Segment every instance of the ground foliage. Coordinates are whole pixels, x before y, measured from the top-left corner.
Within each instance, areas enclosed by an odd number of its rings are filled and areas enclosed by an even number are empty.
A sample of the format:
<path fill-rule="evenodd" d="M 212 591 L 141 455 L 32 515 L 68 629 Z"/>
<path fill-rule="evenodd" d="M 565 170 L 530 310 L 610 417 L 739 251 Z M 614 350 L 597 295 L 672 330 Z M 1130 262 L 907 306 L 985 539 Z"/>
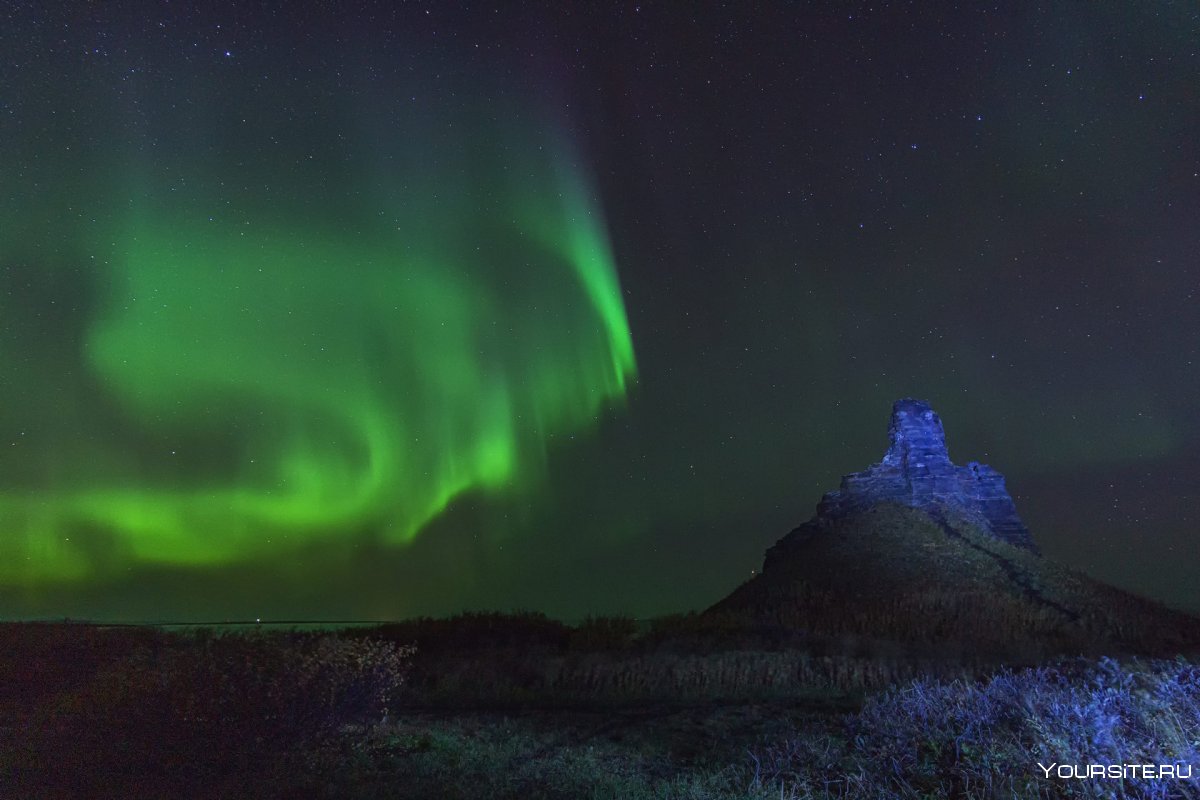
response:
<path fill-rule="evenodd" d="M 920 664 L 857 652 L 820 654 L 691 615 L 647 624 L 624 618 L 592 619 L 571 627 L 534 614 L 482 615 L 339 633 L 196 632 L 184 635 L 148 629 L 53 625 L 0 627 L 8 657 L 2 661 L 0 776 L 4 796 L 446 798 L 710 798 L 1193 797 L 1197 782 L 1168 780 L 1080 781 L 1044 777 L 1036 764 L 1200 763 L 1200 670 L 1191 659 L 1071 658 L 1026 668 Z M 433 656 L 424 664 L 460 665 L 454 681 L 431 684 L 410 680 L 425 646 Z M 574 695 L 553 692 L 538 658 L 570 671 Z"/>

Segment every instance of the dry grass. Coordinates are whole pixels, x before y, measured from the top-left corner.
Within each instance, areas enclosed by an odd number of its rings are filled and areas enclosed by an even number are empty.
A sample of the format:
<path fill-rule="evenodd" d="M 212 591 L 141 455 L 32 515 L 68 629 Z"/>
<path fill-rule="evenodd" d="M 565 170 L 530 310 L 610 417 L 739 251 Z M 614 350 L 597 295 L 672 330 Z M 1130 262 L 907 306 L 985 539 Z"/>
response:
<path fill-rule="evenodd" d="M 297 760 L 312 759 L 349 724 L 380 720 L 403 682 L 411 650 L 383 641 L 300 633 L 179 636 L 76 627 L 54 631 L 28 625 L 26 641 L 9 629 L 9 664 L 43 664 L 50 653 L 62 667 L 80 662 L 85 666 L 71 674 L 27 672 L 18 685 L 28 692 L 4 707 L 6 718 L 16 723 L 0 735 L 0 757 L 6 782 L 26 797 L 36 789 L 69 797 L 165 795 L 295 768 Z M 69 652 L 72 635 L 83 658 L 75 663 Z"/>
<path fill-rule="evenodd" d="M 387 629 L 387 634 L 429 645 L 424 655 L 372 631 L 319 634 L 184 636 L 144 630 L 106 630 L 75 626 L 18 626 L 0 629 L 9 652 L 0 756 L 0 795 L 33 798 L 113 797 L 544 798 L 657 798 L 673 800 L 938 797 L 1176 797 L 1190 785 L 1140 784 L 1103 795 L 1067 783 L 1038 780 L 1036 761 L 1075 759 L 1199 759 L 1200 681 L 1192 661 L 1072 661 L 1025 670 L 966 668 L 961 662 L 801 651 L 763 631 L 731 629 L 729 619 L 690 615 L 639 627 L 627 619 L 593 620 L 574 630 L 534 615 L 474 615 L 460 620 L 422 621 Z M 740 647 L 757 640 L 761 649 L 716 649 L 719 642 Z"/>
<path fill-rule="evenodd" d="M 971 662 L 1035 664 L 1059 655 L 1121 653 L 1159 655 L 1195 650 L 1200 644 L 1200 620 L 1110 587 L 1019 548 L 1012 547 L 952 517 L 946 520 L 953 536 L 924 512 L 899 506 L 880 505 L 829 526 L 803 526 L 770 550 L 763 574 L 742 586 L 707 613 L 727 619 L 729 628 L 753 625 L 803 631 L 814 641 L 827 642 L 850 636 L 881 644 L 888 641 L 907 654 L 960 658 Z"/>

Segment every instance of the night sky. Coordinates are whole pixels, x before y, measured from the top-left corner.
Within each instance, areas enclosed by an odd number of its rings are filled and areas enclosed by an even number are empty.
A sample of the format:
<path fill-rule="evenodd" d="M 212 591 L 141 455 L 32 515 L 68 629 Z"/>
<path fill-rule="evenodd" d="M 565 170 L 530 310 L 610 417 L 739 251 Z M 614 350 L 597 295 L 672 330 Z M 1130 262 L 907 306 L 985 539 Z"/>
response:
<path fill-rule="evenodd" d="M 132 620 L 377 619 L 478 609 L 534 609 L 571 620 L 590 613 L 656 614 L 708 606 L 758 569 L 764 548 L 811 515 L 822 492 L 883 456 L 890 402 L 905 395 L 929 399 L 944 420 L 952 459 L 996 466 L 1045 554 L 1121 586 L 1200 612 L 1200 12 L 1193 3 L 813 4 L 685 8 L 686 4 L 491 5 L 328 3 L 2 3 L 0 20 L 0 618 L 71 617 Z"/>

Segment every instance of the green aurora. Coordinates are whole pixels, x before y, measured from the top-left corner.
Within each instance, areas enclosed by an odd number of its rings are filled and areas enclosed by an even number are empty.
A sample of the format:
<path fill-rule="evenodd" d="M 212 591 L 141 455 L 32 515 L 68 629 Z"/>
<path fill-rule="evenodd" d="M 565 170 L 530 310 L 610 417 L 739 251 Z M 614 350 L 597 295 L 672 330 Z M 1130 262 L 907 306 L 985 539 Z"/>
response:
<path fill-rule="evenodd" d="M 372 164 L 321 163 L 307 174 L 285 158 L 253 167 L 286 192 L 255 188 L 223 195 L 248 159 L 236 147 L 198 159 L 131 163 L 125 193 L 98 192 L 79 227 L 58 238 L 75 244 L 65 251 L 12 225 L 2 244 L 5 262 L 20 264 L 44 290 L 6 301 L 9 330 L 4 405 L 38 435 L 15 435 L 0 510 L 0 585 L 25 588 L 102 580 L 142 565 L 208 566 L 258 559 L 370 529 L 389 545 L 406 545 L 456 497 L 471 490 L 506 491 L 538 480 L 552 438 L 588 427 L 608 405 L 621 401 L 635 370 L 632 342 L 603 219 L 565 133 L 515 117 L 504 125 L 474 124 L 471 135 L 455 137 L 426 117 L 392 134 L 422 159 L 398 164 L 376 138 Z M 82 279 L 94 290 L 47 342 L 44 311 L 70 302 L 61 287 Z M 22 337 L 20 319 L 37 316 Z"/>

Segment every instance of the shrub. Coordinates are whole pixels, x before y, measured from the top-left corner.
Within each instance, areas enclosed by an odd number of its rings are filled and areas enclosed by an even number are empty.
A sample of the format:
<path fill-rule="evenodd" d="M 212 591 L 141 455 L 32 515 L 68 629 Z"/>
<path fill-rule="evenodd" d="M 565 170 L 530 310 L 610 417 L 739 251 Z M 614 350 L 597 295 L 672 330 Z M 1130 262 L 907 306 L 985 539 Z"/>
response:
<path fill-rule="evenodd" d="M 813 758 L 813 743 L 806 737 L 774 743 L 755 754 L 758 781 L 791 783 L 794 794 L 812 791 L 839 771 L 844 785 L 854 784 L 857 797 L 995 796 L 1168 798 L 1189 787 L 1189 782 L 1128 777 L 1122 785 L 1114 781 L 1047 778 L 1037 764 L 1200 764 L 1200 668 L 1186 660 L 1120 663 L 1105 657 L 1095 662 L 1079 660 L 1048 667 L 1019 671 L 1003 670 L 983 682 L 919 680 L 871 699 L 845 725 L 845 746 L 830 759 L 827 748 L 820 759 Z M 821 775 L 813 768 L 819 761 L 825 769 Z"/>
<path fill-rule="evenodd" d="M 192 639 L 175 638 L 155 646 L 138 648 L 120 663 L 102 671 L 86 687 L 62 695 L 44 707 L 34 722 L 23 766 L 33 776 L 51 771 L 76 780 L 94 781 L 96 786 L 71 786 L 77 791 L 122 786 L 146 776 L 187 783 L 215 775 L 233 774 L 304 756 L 345 726 L 382 717 L 392 693 L 402 684 L 411 649 L 377 641 L 295 633 L 270 634 L 199 635 Z M 68 763 L 52 765 L 38 763 L 38 755 L 54 754 Z"/>

